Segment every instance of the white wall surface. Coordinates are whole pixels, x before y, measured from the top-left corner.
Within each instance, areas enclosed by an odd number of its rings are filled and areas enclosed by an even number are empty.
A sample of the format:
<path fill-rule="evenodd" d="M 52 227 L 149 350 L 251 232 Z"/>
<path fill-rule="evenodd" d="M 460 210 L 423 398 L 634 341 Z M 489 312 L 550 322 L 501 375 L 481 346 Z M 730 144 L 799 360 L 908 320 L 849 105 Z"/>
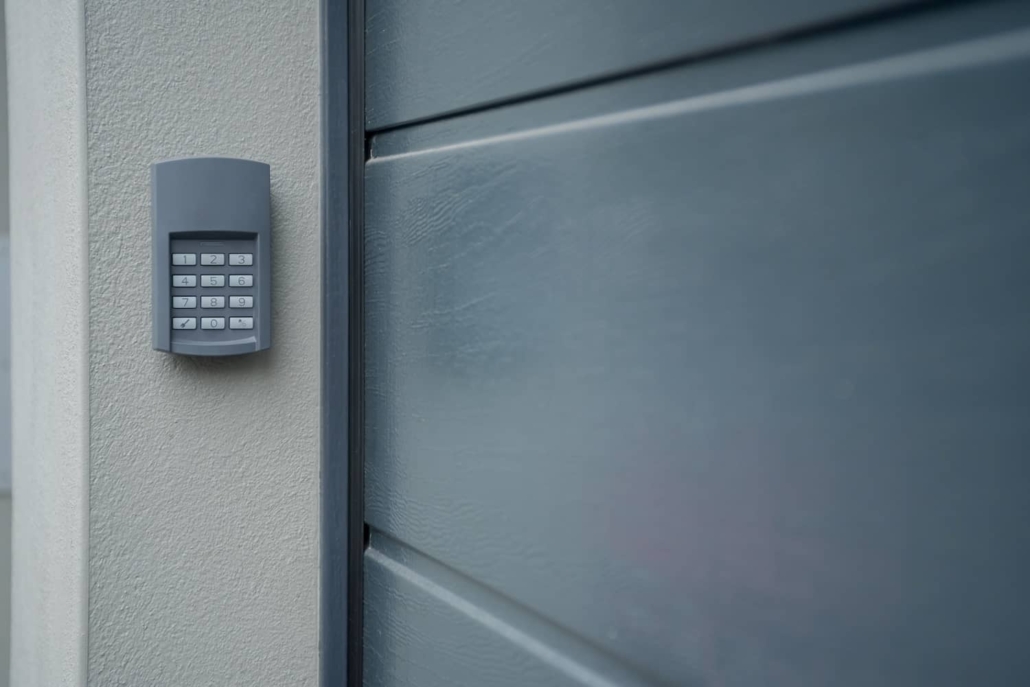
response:
<path fill-rule="evenodd" d="M 86 619 L 87 397 L 87 273 L 86 252 L 83 5 L 80 0 L 6 0 L 9 124 L 12 305 L 13 481 L 18 498 L 13 501 L 12 640 L 11 684 L 21 687 L 83 685 L 85 678 Z"/>
<path fill-rule="evenodd" d="M 87 134 L 90 331 L 90 506 L 89 685 L 316 685 L 318 673 L 318 552 L 320 251 L 319 188 L 319 0 L 267 0 L 140 2 L 86 0 Z M 234 359 L 192 359 L 151 351 L 149 165 L 155 160 L 188 155 L 222 155 L 260 160 L 271 165 L 273 221 L 273 349 Z"/>
<path fill-rule="evenodd" d="M 316 685 L 318 676 L 319 296 L 319 0 L 178 0 L 163 2 L 8 0 L 12 36 L 11 57 L 15 178 L 37 168 L 51 176 L 16 183 L 15 274 L 34 278 L 15 293 L 16 369 L 45 355 L 53 371 L 31 364 L 16 376 L 16 404 L 39 396 L 54 405 L 62 388 L 70 391 L 59 412 L 46 412 L 40 400 L 16 417 L 15 491 L 43 493 L 45 503 L 15 499 L 15 637 L 26 630 L 13 670 L 18 687 L 82 684 L 96 685 Z M 151 351 L 149 165 L 157 159 L 198 154 L 252 158 L 271 165 L 273 222 L 273 349 L 237 359 L 190 359 Z M 29 538 L 48 534 L 49 519 L 66 526 L 70 562 L 45 546 L 36 552 Z M 87 552 L 78 524 L 88 492 L 88 602 L 75 583 L 75 558 Z M 61 576 L 62 589 L 79 589 L 79 596 L 48 597 L 40 579 Z M 61 77 L 85 69 L 85 111 L 73 107 L 81 84 Z M 89 628 L 85 651 L 55 638 Z M 31 603 L 66 613 L 52 620 L 29 616 Z M 88 387 L 88 491 L 84 489 L 86 426 L 83 409 Z M 77 626 L 72 616 L 88 604 L 88 618 Z M 50 445 L 64 438 L 67 452 L 57 457 Z M 56 510 L 51 498 L 60 494 L 73 498 Z M 82 234 L 84 207 L 88 208 L 88 234 Z M 48 660 L 62 665 L 44 675 Z M 56 279 L 40 290 L 39 277 Z"/>

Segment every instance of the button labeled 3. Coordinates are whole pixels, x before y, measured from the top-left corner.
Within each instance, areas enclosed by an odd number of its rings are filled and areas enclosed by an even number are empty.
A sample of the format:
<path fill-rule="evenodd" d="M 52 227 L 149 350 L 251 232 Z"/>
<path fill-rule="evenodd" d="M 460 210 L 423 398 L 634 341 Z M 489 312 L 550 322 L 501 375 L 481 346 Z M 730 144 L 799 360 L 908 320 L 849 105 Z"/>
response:
<path fill-rule="evenodd" d="M 251 266 L 253 263 L 253 254 L 229 254 L 229 264 L 232 266 Z"/>

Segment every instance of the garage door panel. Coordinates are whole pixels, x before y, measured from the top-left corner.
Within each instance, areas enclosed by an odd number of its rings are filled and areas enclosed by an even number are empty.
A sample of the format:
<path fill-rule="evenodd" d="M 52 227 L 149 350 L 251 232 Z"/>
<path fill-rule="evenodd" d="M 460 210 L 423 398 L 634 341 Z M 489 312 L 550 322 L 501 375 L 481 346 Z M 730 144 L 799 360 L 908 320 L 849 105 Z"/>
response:
<path fill-rule="evenodd" d="M 805 26 L 889 8 L 921 4 L 916 0 L 782 0 L 758 2 L 747 0 L 495 0 L 471 3 L 460 0 L 368 0 L 366 7 L 367 127 L 373 130 L 603 76 L 769 36 Z"/>
<path fill-rule="evenodd" d="M 1030 441 L 1030 320 L 1026 316 L 1030 157 L 1030 33 L 1015 33 L 717 95 L 660 104 L 564 126 L 373 159 L 366 173 L 366 498 L 368 523 L 392 539 L 540 616 L 659 682 L 757 684 L 921 684 L 1013 683 L 1030 670 L 1017 641 L 1030 630 L 1023 583 L 1030 574 L 1026 447 Z M 400 584 L 382 575 L 369 583 L 387 589 Z"/>

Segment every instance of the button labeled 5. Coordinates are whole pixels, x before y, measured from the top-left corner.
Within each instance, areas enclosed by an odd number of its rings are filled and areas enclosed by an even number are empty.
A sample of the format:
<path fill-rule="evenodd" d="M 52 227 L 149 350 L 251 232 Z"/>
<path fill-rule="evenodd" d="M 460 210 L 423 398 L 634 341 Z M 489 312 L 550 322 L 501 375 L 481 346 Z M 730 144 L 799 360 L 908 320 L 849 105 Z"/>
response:
<path fill-rule="evenodd" d="M 201 275 L 201 287 L 223 287 L 225 283 L 225 275 Z"/>

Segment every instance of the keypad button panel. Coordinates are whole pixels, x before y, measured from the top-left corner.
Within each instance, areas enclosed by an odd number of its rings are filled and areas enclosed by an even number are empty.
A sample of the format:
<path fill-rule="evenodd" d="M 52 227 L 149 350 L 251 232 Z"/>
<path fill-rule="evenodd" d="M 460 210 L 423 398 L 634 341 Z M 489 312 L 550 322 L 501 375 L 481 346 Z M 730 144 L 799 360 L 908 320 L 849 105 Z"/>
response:
<path fill-rule="evenodd" d="M 258 294 L 261 287 L 257 266 L 258 250 L 254 240 L 229 240 L 217 241 L 172 238 L 170 247 L 172 256 L 186 256 L 177 258 L 173 268 L 171 295 L 172 307 L 169 313 L 172 341 L 211 343 L 241 341 L 255 334 L 264 313 L 260 312 Z"/>

